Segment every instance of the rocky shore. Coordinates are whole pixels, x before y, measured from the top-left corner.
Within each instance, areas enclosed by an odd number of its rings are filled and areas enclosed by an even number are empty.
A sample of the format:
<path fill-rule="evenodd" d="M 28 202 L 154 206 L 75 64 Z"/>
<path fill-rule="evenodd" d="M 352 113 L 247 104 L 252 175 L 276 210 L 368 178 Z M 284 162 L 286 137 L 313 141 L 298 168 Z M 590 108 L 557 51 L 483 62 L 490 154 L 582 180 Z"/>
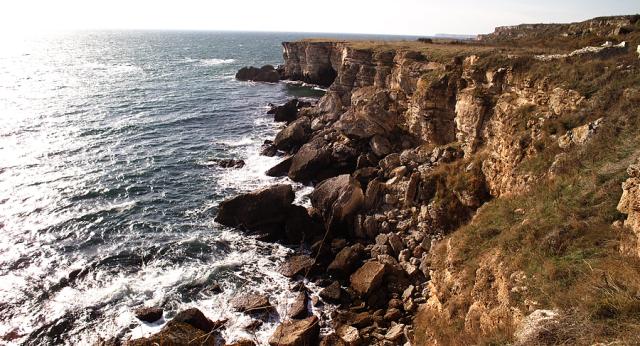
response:
<path fill-rule="evenodd" d="M 310 209 L 295 204 L 291 185 L 277 185 L 230 198 L 220 205 L 216 221 L 271 241 L 281 242 L 301 250 L 285 262 L 280 272 L 296 283 L 298 295 L 268 343 L 272 345 L 383 345 L 482 344 L 501 340 L 519 344 L 545 344 L 549 326 L 561 325 L 563 313 L 552 300 L 541 301 L 536 291 L 542 275 L 525 267 L 510 253 L 529 251 L 520 243 L 499 242 L 512 230 L 530 226 L 536 205 L 512 204 L 517 199 L 535 195 L 540 187 L 561 182 L 568 174 L 567 162 L 600 141 L 602 134 L 619 125 L 602 111 L 603 101 L 561 73 L 548 72 L 577 65 L 589 66 L 596 57 L 566 55 L 552 61 L 534 58 L 541 54 L 558 54 L 556 42 L 545 48 L 527 50 L 520 44 L 494 43 L 503 37 L 513 41 L 516 30 L 534 32 L 538 40 L 541 26 L 502 28 L 475 44 L 341 42 L 314 40 L 284 43 L 283 67 L 245 68 L 237 78 L 272 82 L 282 78 L 329 87 L 316 105 L 295 100 L 272 109 L 275 119 L 287 125 L 273 140 L 266 143 L 262 154 L 283 156 L 282 162 L 268 171 L 271 176 L 288 176 L 292 181 L 313 185 Z M 553 25 L 549 30 L 579 32 L 581 40 L 602 41 L 616 31 L 615 39 L 637 44 L 638 20 L 631 16 L 563 26 Z M 619 210 L 630 216 L 624 225 L 637 231 L 637 166 L 631 166 Z M 169 337 L 190 331 L 196 336 L 213 335 L 222 322 L 193 323 L 174 319 L 162 331 Z M 627 49 L 614 56 L 597 57 L 599 63 L 618 67 L 619 80 L 638 72 L 637 57 Z M 630 83 L 620 83 L 619 103 L 625 107 L 636 105 L 640 91 Z M 252 313 L 270 309 L 266 297 L 250 297 L 238 308 Z M 308 306 L 336 305 L 330 316 L 311 314 Z M 310 295 L 304 283 L 310 281 L 323 288 L 318 296 Z M 495 207 L 505 205 L 509 216 L 489 214 Z M 625 247 L 635 257 L 638 253 L 637 240 Z M 545 234 L 539 244 L 562 240 Z M 132 344 L 153 344 L 156 336 Z M 518 36 L 522 43 L 530 36 L 525 33 Z M 332 332 L 320 335 L 320 326 Z M 235 345 L 251 345 L 250 340 Z M 598 30 L 585 31 L 597 24 Z M 557 36 L 563 43 L 568 36 Z M 204 344 L 215 344 L 212 337 Z"/>

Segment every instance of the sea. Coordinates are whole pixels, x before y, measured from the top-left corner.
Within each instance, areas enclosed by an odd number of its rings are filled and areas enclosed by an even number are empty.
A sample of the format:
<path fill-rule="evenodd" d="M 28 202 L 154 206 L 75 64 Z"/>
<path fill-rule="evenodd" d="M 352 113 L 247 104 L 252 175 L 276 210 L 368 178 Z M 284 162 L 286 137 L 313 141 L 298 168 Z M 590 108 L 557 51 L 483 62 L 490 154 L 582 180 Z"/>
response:
<path fill-rule="evenodd" d="M 157 331 L 178 312 L 195 306 L 213 320 L 229 319 L 221 335 L 229 342 L 247 337 L 264 346 L 285 313 L 293 295 L 288 288 L 293 284 L 276 270 L 291 249 L 275 243 L 266 243 L 214 222 L 218 204 L 225 198 L 279 182 L 293 183 L 286 178 L 269 178 L 263 173 L 283 158 L 260 156 L 260 146 L 283 126 L 266 114 L 270 103 L 283 103 L 292 97 L 318 99 L 324 91 L 316 86 L 287 83 L 258 83 L 235 81 L 234 74 L 242 66 L 283 63 L 281 42 L 313 37 L 403 39 L 398 37 L 278 33 L 150 31 L 82 31 L 13 37 L 0 43 L 0 271 L 0 345 L 92 345 L 104 338 L 141 338 Z M 278 313 L 257 325 L 251 317 L 234 311 L 229 302 L 238 294 L 253 291 L 268 295 Z M 134 310 L 143 306 L 161 306 L 165 311 L 163 320 L 149 324 L 135 319 Z M 311 187 L 294 183 L 297 204 L 306 205 Z M 242 159 L 247 163 L 241 168 L 221 168 L 216 161 L 221 159 Z M 217 284 L 222 288 L 222 294 L 212 288 Z"/>

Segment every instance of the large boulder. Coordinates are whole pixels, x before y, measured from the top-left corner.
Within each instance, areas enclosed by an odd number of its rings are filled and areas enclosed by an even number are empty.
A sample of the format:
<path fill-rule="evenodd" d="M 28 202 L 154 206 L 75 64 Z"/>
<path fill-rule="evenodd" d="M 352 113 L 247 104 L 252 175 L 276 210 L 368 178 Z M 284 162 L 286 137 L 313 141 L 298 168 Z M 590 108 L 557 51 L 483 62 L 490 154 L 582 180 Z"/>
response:
<path fill-rule="evenodd" d="M 212 321 L 203 314 L 199 309 L 195 308 L 189 308 L 189 309 L 182 311 L 175 316 L 171 321 L 171 323 L 182 322 L 190 325 L 196 328 L 208 333 L 221 327 L 226 321 Z"/>
<path fill-rule="evenodd" d="M 279 325 L 269 340 L 269 344 L 272 346 L 304 346 L 317 345 L 320 329 L 318 317 L 312 316 L 302 320 L 293 320 L 284 322 Z"/>
<path fill-rule="evenodd" d="M 190 308 L 179 313 L 161 329 L 161 331 L 146 338 L 142 338 L 129 341 L 125 345 L 138 346 L 157 346 L 200 345 L 220 345 L 221 343 L 217 331 L 227 322 L 224 320 L 215 322 L 210 320 L 199 310 L 195 308 Z"/>
<path fill-rule="evenodd" d="M 309 271 L 315 263 L 314 259 L 308 256 L 304 255 L 297 255 L 289 258 L 282 264 L 278 271 L 283 275 L 290 278 L 294 277 L 298 275 L 305 275 Z"/>
<path fill-rule="evenodd" d="M 181 345 L 196 346 L 215 346 L 220 344 L 216 337 L 212 336 L 205 332 L 186 323 L 180 322 L 168 323 L 161 331 L 146 338 L 142 338 L 131 340 L 124 344 L 128 346 L 177 346 Z"/>
<path fill-rule="evenodd" d="M 386 265 L 376 261 L 368 261 L 354 273 L 350 277 L 351 288 L 359 294 L 363 296 L 369 295 L 381 285 L 384 276 L 386 272 Z"/>
<path fill-rule="evenodd" d="M 274 115 L 274 120 L 277 122 L 291 122 L 297 119 L 299 109 L 305 107 L 311 106 L 311 103 L 297 99 L 291 99 L 284 104 L 273 108 L 267 113 Z"/>
<path fill-rule="evenodd" d="M 293 157 L 288 157 L 283 160 L 265 172 L 266 176 L 276 177 L 280 177 L 287 176 L 289 170 L 291 166 L 292 158 Z"/>
<path fill-rule="evenodd" d="M 300 319 L 308 317 L 309 311 L 307 307 L 309 299 L 306 291 L 302 290 L 296 297 L 289 308 L 289 318 Z"/>
<path fill-rule="evenodd" d="M 311 133 L 311 123 L 309 117 L 300 117 L 279 132 L 276 136 L 273 145 L 279 150 L 287 151 L 296 148 L 303 144 L 308 140 Z"/>
<path fill-rule="evenodd" d="M 239 70 L 236 74 L 236 79 L 243 81 L 250 81 L 269 82 L 274 83 L 280 81 L 280 76 L 277 70 L 271 65 L 265 65 L 264 67 L 258 68 L 252 66 L 250 67 L 244 67 Z"/>
<path fill-rule="evenodd" d="M 359 243 L 352 246 L 345 247 L 337 254 L 335 258 L 330 264 L 327 269 L 327 272 L 338 277 L 346 277 L 350 275 L 357 267 L 359 263 L 364 256 L 365 250 L 362 244 Z"/>
<path fill-rule="evenodd" d="M 354 216 L 360 209 L 364 203 L 364 194 L 360 186 L 359 182 L 347 174 L 339 176 L 322 181 L 316 188 L 311 195 L 311 203 L 321 214 L 325 223 L 325 227 L 329 229 L 352 224 Z"/>
<path fill-rule="evenodd" d="M 288 174 L 289 178 L 295 181 L 302 182 L 309 182 L 333 175 L 335 171 L 331 166 L 331 150 L 328 144 L 320 136 L 302 146 L 293 157 L 291 163 Z"/>
<path fill-rule="evenodd" d="M 238 296 L 231 300 L 231 305 L 234 309 L 238 311 L 252 314 L 256 313 L 260 313 L 272 311 L 274 309 L 269 300 L 267 296 L 260 294 L 253 293 L 249 293 Z"/>
<path fill-rule="evenodd" d="M 283 227 L 285 221 L 291 209 L 295 196 L 291 185 L 279 184 L 236 196 L 226 200 L 220 203 L 218 213 L 214 221 L 227 226 L 236 227 L 252 231 L 270 231 L 279 226 Z"/>

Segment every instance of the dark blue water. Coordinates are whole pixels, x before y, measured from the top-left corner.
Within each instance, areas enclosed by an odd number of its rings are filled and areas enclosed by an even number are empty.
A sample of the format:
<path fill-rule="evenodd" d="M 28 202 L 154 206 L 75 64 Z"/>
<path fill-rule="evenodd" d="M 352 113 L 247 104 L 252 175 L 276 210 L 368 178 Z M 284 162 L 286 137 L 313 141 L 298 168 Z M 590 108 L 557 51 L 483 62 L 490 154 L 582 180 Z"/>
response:
<path fill-rule="evenodd" d="M 286 310 L 288 281 L 274 270 L 289 250 L 278 245 L 261 243 L 213 223 L 217 204 L 225 197 L 278 181 L 262 174 L 279 159 L 258 156 L 260 143 L 275 134 L 278 128 L 264 112 L 268 102 L 280 103 L 293 96 L 311 96 L 310 89 L 278 84 L 237 82 L 233 76 L 241 66 L 282 63 L 280 42 L 309 35 L 279 34 L 180 32 L 87 32 L 4 41 L 0 55 L 0 334 L 0 344 L 85 344 L 114 335 L 139 337 L 160 327 L 142 324 L 133 317 L 132 310 L 143 305 L 162 305 L 170 318 L 172 312 L 195 305 L 212 318 L 230 318 L 225 338 L 254 337 L 264 343 L 278 319 L 265 324 L 253 335 L 243 328 L 252 322 L 249 317 L 231 311 L 227 303 L 233 295 L 248 288 L 268 293 L 280 310 Z M 241 158 L 248 163 L 243 169 L 222 169 L 213 162 L 218 158 Z M 222 283 L 224 294 L 214 294 L 209 288 L 214 281 Z M 298 198 L 303 198 L 306 189 L 299 187 Z"/>

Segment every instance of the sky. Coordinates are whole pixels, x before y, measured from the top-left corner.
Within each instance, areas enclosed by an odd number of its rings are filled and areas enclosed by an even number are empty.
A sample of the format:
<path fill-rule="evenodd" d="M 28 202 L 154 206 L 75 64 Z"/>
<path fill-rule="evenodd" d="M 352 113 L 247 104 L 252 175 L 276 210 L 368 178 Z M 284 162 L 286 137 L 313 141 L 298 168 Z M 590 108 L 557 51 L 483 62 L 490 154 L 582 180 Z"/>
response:
<path fill-rule="evenodd" d="M 12 35 L 18 32 L 46 32 L 81 29 L 223 30 L 246 31 L 269 31 L 419 35 L 432 35 L 437 33 L 460 34 L 475 34 L 491 32 L 497 26 L 525 23 L 568 22 L 579 21 L 598 16 L 640 13 L 640 0 L 481 0 L 393 0 L 389 1 L 367 0 L 324 0 L 316 1 L 294 0 L 207 0 L 4 0 L 0 7 L 0 35 Z"/>

